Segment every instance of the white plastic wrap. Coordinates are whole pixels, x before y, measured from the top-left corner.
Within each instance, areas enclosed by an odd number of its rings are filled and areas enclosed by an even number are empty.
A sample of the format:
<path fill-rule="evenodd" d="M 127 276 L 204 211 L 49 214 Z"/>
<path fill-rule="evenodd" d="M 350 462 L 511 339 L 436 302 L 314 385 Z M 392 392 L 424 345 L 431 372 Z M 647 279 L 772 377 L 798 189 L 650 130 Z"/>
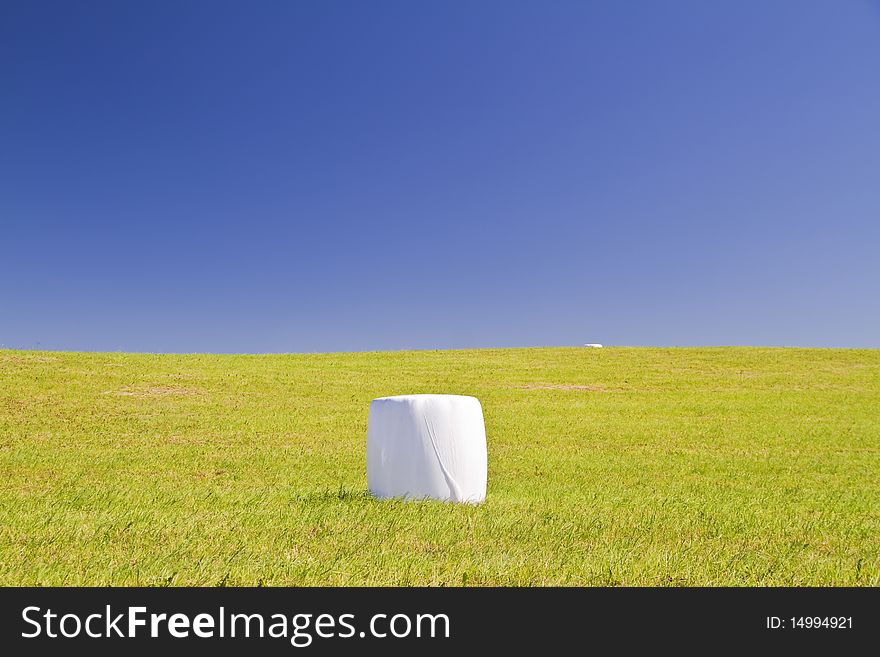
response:
<path fill-rule="evenodd" d="M 475 397 L 452 395 L 407 395 L 380 398 L 372 401 L 369 414 L 367 444 L 367 475 L 369 491 L 379 498 L 399 497 L 475 503 L 485 500 L 487 481 L 487 445 L 481 404 Z"/>

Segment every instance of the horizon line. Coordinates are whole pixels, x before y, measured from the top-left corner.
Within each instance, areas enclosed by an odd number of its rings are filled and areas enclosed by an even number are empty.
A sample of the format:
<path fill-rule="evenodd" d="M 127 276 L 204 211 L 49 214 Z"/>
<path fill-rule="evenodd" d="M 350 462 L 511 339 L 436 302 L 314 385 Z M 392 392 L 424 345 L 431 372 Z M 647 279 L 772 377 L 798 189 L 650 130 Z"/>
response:
<path fill-rule="evenodd" d="M 19 348 L 0 346 L 0 352 L 8 352 L 66 354 L 99 354 L 159 356 L 309 356 L 355 354 L 404 353 L 458 352 L 467 351 L 504 351 L 527 350 L 574 349 L 594 351 L 625 349 L 657 349 L 672 350 L 723 349 L 790 350 L 877 351 L 880 347 L 802 346 L 798 345 L 724 344 L 690 345 L 612 345 L 603 343 L 601 347 L 596 347 L 591 344 L 574 345 L 570 344 L 493 347 L 419 348 L 373 349 L 342 351 L 175 351 L 87 350 L 67 349 Z"/>

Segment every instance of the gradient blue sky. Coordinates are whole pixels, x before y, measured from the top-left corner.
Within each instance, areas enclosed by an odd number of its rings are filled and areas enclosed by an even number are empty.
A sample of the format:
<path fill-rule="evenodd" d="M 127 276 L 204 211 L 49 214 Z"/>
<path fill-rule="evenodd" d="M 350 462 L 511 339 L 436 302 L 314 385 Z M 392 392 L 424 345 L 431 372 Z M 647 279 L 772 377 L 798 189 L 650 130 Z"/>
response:
<path fill-rule="evenodd" d="M 0 5 L 0 345 L 16 348 L 149 351 L 278 352 L 583 344 L 678 345 L 724 344 L 880 347 L 880 4 L 866 1 L 675 2 L 52 2 L 7 0 Z"/>

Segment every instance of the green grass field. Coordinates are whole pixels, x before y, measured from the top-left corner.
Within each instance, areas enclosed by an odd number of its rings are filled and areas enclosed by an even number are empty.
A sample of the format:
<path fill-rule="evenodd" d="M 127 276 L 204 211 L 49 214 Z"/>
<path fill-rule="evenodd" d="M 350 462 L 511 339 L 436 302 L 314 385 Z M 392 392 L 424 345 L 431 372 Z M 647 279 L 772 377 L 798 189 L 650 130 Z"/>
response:
<path fill-rule="evenodd" d="M 529 349 L 260 356 L 158 355 L 0 351 L 0 585 L 880 585 L 880 351 L 734 348 Z M 365 440 L 369 401 L 378 396 L 429 391 L 475 395 L 484 405 L 489 445 L 488 501 L 476 507 L 427 502 L 376 501 L 366 493 Z"/>

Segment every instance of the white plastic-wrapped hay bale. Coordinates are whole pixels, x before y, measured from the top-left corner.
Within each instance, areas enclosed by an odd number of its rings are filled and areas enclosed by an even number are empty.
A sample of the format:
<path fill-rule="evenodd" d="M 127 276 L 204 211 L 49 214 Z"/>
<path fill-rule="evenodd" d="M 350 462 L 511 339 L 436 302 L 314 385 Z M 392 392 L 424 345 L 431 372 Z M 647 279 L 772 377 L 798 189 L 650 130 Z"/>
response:
<path fill-rule="evenodd" d="M 487 444 L 482 410 L 479 400 L 470 396 L 425 394 L 386 397 L 373 400 L 370 406 L 367 441 L 367 478 L 370 492 L 380 498 L 397 497 L 475 503 L 485 500 L 487 481 Z"/>

